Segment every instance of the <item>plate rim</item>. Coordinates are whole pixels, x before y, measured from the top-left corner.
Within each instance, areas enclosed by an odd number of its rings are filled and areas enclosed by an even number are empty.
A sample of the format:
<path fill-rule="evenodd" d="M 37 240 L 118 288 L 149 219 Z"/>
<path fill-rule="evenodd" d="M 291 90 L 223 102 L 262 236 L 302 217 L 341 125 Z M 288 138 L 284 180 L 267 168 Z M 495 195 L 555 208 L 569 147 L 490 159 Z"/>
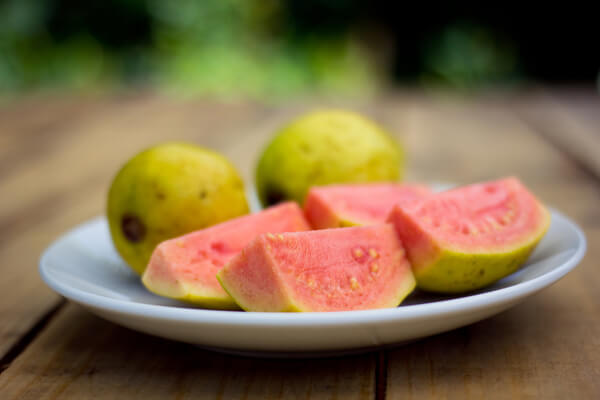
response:
<path fill-rule="evenodd" d="M 38 270 L 43 280 L 51 289 L 68 299 L 85 306 L 109 312 L 168 321 L 191 323 L 208 323 L 225 324 L 233 326 L 310 326 L 361 325 L 367 323 L 381 323 L 406 320 L 473 311 L 490 306 L 503 304 L 523 298 L 553 284 L 577 266 L 583 258 L 587 248 L 587 240 L 580 226 L 557 210 L 549 207 L 553 219 L 561 219 L 572 228 L 578 240 L 578 245 L 571 257 L 560 265 L 539 276 L 517 284 L 482 293 L 475 294 L 423 304 L 416 304 L 383 309 L 348 311 L 294 313 L 229 311 L 178 307 L 165 305 L 141 303 L 133 300 L 117 299 L 89 292 L 72 286 L 53 278 L 47 270 L 50 256 L 53 250 L 85 228 L 106 220 L 105 216 L 98 216 L 81 223 L 61 235 L 46 248 L 40 258 Z"/>

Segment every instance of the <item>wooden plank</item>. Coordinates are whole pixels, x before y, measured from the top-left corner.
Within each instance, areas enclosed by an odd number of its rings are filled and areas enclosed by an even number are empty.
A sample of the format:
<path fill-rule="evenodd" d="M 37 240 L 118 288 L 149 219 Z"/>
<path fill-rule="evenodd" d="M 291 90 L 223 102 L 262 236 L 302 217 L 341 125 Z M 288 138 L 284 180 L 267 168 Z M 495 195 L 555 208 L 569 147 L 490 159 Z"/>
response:
<path fill-rule="evenodd" d="M 539 128 L 539 133 L 543 135 L 552 143 L 571 157 L 591 174 L 600 180 L 600 97 L 574 93 L 567 95 L 555 95 L 550 92 L 543 92 L 537 95 L 517 102 L 515 109 L 523 120 Z"/>
<path fill-rule="evenodd" d="M 0 325 L 0 358 L 4 364 L 10 361 L 15 351 L 24 344 L 23 339 L 35 332 L 30 332 L 42 318 L 58 304 L 60 298 L 43 284 L 37 273 L 37 264 L 39 256 L 46 245 L 60 233 L 85 218 L 96 214 L 94 191 L 80 192 L 68 207 L 60 208 L 61 202 L 56 193 L 50 193 L 56 201 L 43 203 L 43 209 L 51 211 L 45 216 L 15 213 L 9 217 L 16 221 L 31 219 L 32 230 L 21 232 L 11 227 L 0 235 L 0 268 L 3 278 L 0 282 L 0 290 L 3 294 L 3 300 L 0 306 L 0 314 L 2 321 Z M 76 101 L 57 102 L 48 105 L 26 102 L 23 110 L 17 106 L 10 106 L 11 114 L 4 108 L 0 118 L 0 125 L 4 142 L 13 145 L 11 157 L 20 160 L 27 158 L 25 143 L 35 139 L 36 133 L 41 129 L 53 127 L 68 127 L 68 115 L 80 109 L 71 107 Z M 29 195 L 38 195 L 33 187 L 24 186 L 16 188 L 20 193 L 2 192 L 2 206 L 12 204 L 15 197 L 23 198 Z M 2 169 L 2 177 L 14 177 L 17 181 L 20 176 L 21 165 L 10 170 Z M 39 175 L 41 180 L 48 180 L 44 168 L 40 166 Z M 41 108 L 42 112 L 36 112 L 36 108 Z M 7 365 L 1 365 L 3 370 Z"/>
<path fill-rule="evenodd" d="M 61 136 L 60 142 L 47 147 L 35 157 L 6 173 L 0 181 L 0 191 L 3 195 L 0 211 L 0 268 L 3 278 L 0 282 L 0 292 L 4 295 L 0 306 L 0 360 L 28 332 L 43 315 L 55 306 L 59 298 L 42 283 L 37 272 L 37 261 L 43 249 L 61 233 L 88 218 L 103 213 L 106 193 L 111 179 L 123 162 L 143 148 L 164 140 L 191 140 L 227 150 L 228 139 L 245 133 L 243 127 L 264 116 L 259 109 L 238 105 L 169 101 L 156 96 L 121 100 L 101 106 L 78 119 L 71 119 L 69 123 L 61 123 L 60 128 L 49 132 Z M 29 135 L 28 127 L 39 127 L 32 122 L 11 130 L 10 135 Z M 249 158 L 240 152 L 234 161 L 243 167 Z M 20 144 L 15 157 L 27 157 L 27 147 Z M 27 107 L 27 114 L 33 121 L 36 117 L 35 108 Z M 62 113 L 70 113 L 66 105 Z M 216 117 L 225 114 L 227 119 Z"/>
<path fill-rule="evenodd" d="M 465 183 L 511 175 L 515 175 L 527 182 L 561 179 L 567 181 L 578 174 L 577 167 L 565 159 L 554 157 L 552 153 L 538 151 L 537 147 L 545 143 L 517 118 L 501 103 L 492 102 L 486 105 L 483 100 L 455 97 L 418 97 L 415 99 L 407 98 L 393 99 L 381 104 L 377 104 L 379 120 L 397 134 L 404 143 L 407 155 L 408 178 L 412 180 L 427 181 L 447 181 L 459 183 Z"/>
<path fill-rule="evenodd" d="M 104 190 L 100 185 L 78 192 L 63 202 L 55 204 L 53 212 L 46 216 L 26 230 L 18 234 L 6 236 L 0 245 L 0 258 L 3 262 L 0 268 L 3 277 L 0 281 L 0 290 L 3 295 L 3 300 L 0 304 L 0 314 L 2 321 L 0 325 L 0 358 L 4 356 L 36 323 L 46 312 L 54 307 L 59 300 L 58 296 L 43 284 L 37 272 L 38 259 L 44 248 L 61 233 L 82 221 L 98 214 L 98 210 L 103 204 L 103 198 Z"/>
<path fill-rule="evenodd" d="M 442 398 L 446 399 L 511 398 L 598 398 L 600 394 L 600 323 L 596 317 L 600 311 L 600 281 L 593 261 L 600 246 L 600 213 L 597 207 L 599 190 L 597 184 L 510 112 L 506 103 L 468 104 L 435 100 L 420 105 L 408 115 L 410 123 L 408 141 L 420 178 L 431 179 L 440 176 L 459 182 L 467 182 L 490 178 L 495 175 L 517 174 L 544 200 L 564 211 L 585 226 L 590 243 L 590 255 L 579 268 L 555 285 L 513 309 L 500 315 L 470 326 L 424 340 L 389 353 L 387 388 L 387 398 Z"/>
<path fill-rule="evenodd" d="M 373 398 L 376 363 L 385 378 L 385 360 L 388 364 L 387 397 L 465 398 L 508 393 L 525 398 L 540 394 L 548 398 L 568 392 L 593 399 L 598 392 L 598 321 L 599 276 L 587 260 L 583 265 L 558 284 L 515 309 L 479 324 L 395 350 L 377 362 L 374 355 L 316 362 L 256 360 L 222 356 L 128 331 L 96 318 L 72 306 L 66 307 L 0 377 L 0 392 L 3 398 L 29 398 L 48 397 L 75 398 L 124 396 L 238 398 L 304 397 Z M 249 180 L 258 150 L 275 128 L 292 115 L 307 108 L 304 104 L 281 108 L 178 102 L 154 98 L 141 99 L 72 126 L 80 133 L 63 148 L 44 154 L 34 167 L 24 169 L 22 187 L 14 176 L 0 188 L 29 188 L 42 180 L 33 176 L 34 169 L 61 171 L 56 188 L 43 182 L 28 196 L 10 200 L 11 213 L 0 215 L 0 223 L 10 221 L 10 214 L 19 213 L 25 221 L 4 225 L 17 232 L 14 239 L 5 234 L 0 251 L 8 251 L 10 263 L 19 260 L 19 254 L 51 237 L 61 223 L 69 225 L 82 214 L 99 212 L 103 206 L 103 196 L 114 171 L 122 161 L 145 144 L 174 136 L 212 146 L 230 156 Z M 468 100 L 408 96 L 388 98 L 368 106 L 355 105 L 392 129 L 406 145 L 409 158 L 408 176 L 414 180 L 468 182 L 512 174 L 518 175 L 545 200 L 586 225 L 591 247 L 600 237 L 596 231 L 600 216 L 597 210 L 598 188 L 569 160 L 559 155 L 500 103 L 478 105 Z M 40 215 L 49 230 L 41 234 L 28 213 L 40 209 L 34 198 L 48 199 L 51 193 L 69 193 L 53 206 L 53 211 Z M 13 291 L 0 283 L 0 290 L 7 290 L 25 303 L 43 287 L 39 282 Z M 19 287 L 17 268 L 12 270 L 12 285 Z M 13 321 L 24 315 L 26 307 L 10 316 Z M 74 208 L 66 223 L 59 217 Z M 82 171 L 71 171 L 74 160 Z M 3 317 L 8 311 L 0 308 Z"/>
<path fill-rule="evenodd" d="M 83 118 L 96 111 L 107 104 L 107 99 L 94 98 L 53 97 L 48 98 L 44 96 L 17 100 L 0 108 L 0 177 L 6 175 L 7 169 L 12 169 L 33 157 L 46 147 L 50 145 L 60 137 L 62 128 L 69 125 L 75 120 Z M 26 145 L 29 150 L 26 154 L 21 154 Z"/>
<path fill-rule="evenodd" d="M 78 222 L 103 211 L 106 191 L 114 173 L 127 158 L 148 145 L 165 140 L 188 140 L 217 149 L 233 160 L 248 180 L 252 180 L 252 166 L 261 145 L 295 108 L 269 110 L 260 106 L 250 107 L 243 105 L 196 102 L 180 102 L 151 97 L 100 107 L 96 112 L 61 127 L 61 134 L 65 139 L 59 145 L 51 146 L 27 163 L 11 171 L 0 183 L 1 193 L 16 193 L 13 197 L 6 198 L 0 213 L 0 253 L 4 262 L 0 267 L 5 277 L 0 283 L 5 300 L 0 307 L 3 323 L 0 327 L 0 354 L 6 354 L 57 301 L 57 297 L 42 284 L 36 271 L 37 258 L 44 246 L 61 232 Z M 283 391 L 304 390 L 303 376 L 296 380 L 302 384 L 296 388 L 286 384 Z M 250 392 L 261 393 L 262 383 Z M 364 367 L 371 375 L 374 370 L 369 364 Z M 314 382 L 315 390 L 323 383 Z M 10 376 L 11 367 L 4 373 Z M 346 373 L 337 380 L 346 379 Z M 266 375 L 260 379 L 272 379 Z M 368 384 L 368 392 L 374 385 Z M 53 179 L 46 179 L 50 173 Z"/>
<path fill-rule="evenodd" d="M 0 192 L 13 194 L 5 199 L 0 214 L 0 236 L 3 230 L 13 232 L 21 226 L 26 226 L 39 219 L 35 212 L 52 212 L 39 205 L 46 204 L 54 198 L 80 190 L 92 179 L 103 183 L 107 189 L 110 181 L 118 169 L 128 158 L 145 148 L 162 141 L 173 140 L 185 140 L 195 142 L 223 151 L 227 156 L 227 143 L 245 133 L 242 128 L 254 114 L 248 113 L 246 108 L 222 105 L 205 105 L 200 107 L 193 103 L 172 103 L 156 98 L 139 100 L 127 105 L 117 104 L 91 117 L 76 122 L 65 129 L 73 132 L 68 141 L 58 146 L 50 148 L 38 157 L 0 181 Z M 241 153 L 233 161 L 244 166 L 248 162 Z M 44 179 L 46 172 L 52 174 L 52 179 Z M 235 128 L 235 134 L 225 135 Z M 217 115 L 228 115 L 220 120 Z M 30 214 L 30 218 L 20 218 Z M 252 150 L 246 154 L 253 154 Z"/>
<path fill-rule="evenodd" d="M 600 229 L 587 230 L 588 239 L 594 244 L 583 264 L 557 284 L 512 309 L 494 317 L 467 327 L 420 341 L 391 352 L 388 376 L 388 398 L 419 399 L 508 399 L 597 399 L 600 395 L 600 328 L 596 318 L 600 313 L 600 297 L 598 289 L 597 266 L 591 260 L 600 255 Z"/>
<path fill-rule="evenodd" d="M 251 164 L 260 144 L 247 135 L 249 125 L 266 137 L 271 134 L 271 126 L 278 120 L 256 108 L 234 105 L 180 103 L 151 98 L 101 109 L 93 115 L 64 127 L 66 140 L 42 153 L 30 163 L 12 171 L 0 184 L 1 192 L 14 191 L 18 195 L 9 199 L 0 214 L 0 253 L 6 262 L 0 267 L 7 277 L 0 284 L 6 299 L 0 308 L 4 324 L 0 327 L 1 351 L 6 353 L 58 299 L 41 282 L 34 267 L 40 250 L 61 231 L 90 216 L 102 212 L 107 185 L 121 163 L 140 149 L 158 141 L 174 139 L 195 141 L 222 151 L 244 171 L 247 178 L 251 177 Z M 19 370 L 18 361 L 3 373 L 0 388 L 3 398 L 40 398 L 42 393 L 48 397 L 81 398 L 90 393 L 109 397 L 116 392 L 153 398 L 163 398 L 170 394 L 178 398 L 202 396 L 232 398 L 273 398 L 290 396 L 312 398 L 330 397 L 329 392 L 342 398 L 373 398 L 375 368 L 370 355 L 353 367 L 337 360 L 320 362 L 318 367 L 300 362 L 264 362 L 220 356 L 152 338 L 122 329 L 77 310 L 68 311 L 50 325 L 54 330 L 44 331 L 18 360 L 29 360 L 32 364 Z M 65 358 L 52 351 L 55 344 L 73 346 L 87 338 L 99 357 L 86 350 L 69 352 Z M 115 379 L 113 370 L 119 367 L 130 372 L 121 380 Z M 77 368 L 92 362 L 91 373 L 77 374 Z M 45 180 L 41 171 L 51 171 L 56 175 L 54 180 Z M 136 355 L 140 368 L 131 368 L 132 350 Z M 111 353 L 113 342 L 121 343 L 119 353 Z M 107 363 L 112 366 L 101 373 L 93 372 Z M 196 355 L 182 364 L 180 359 L 188 354 Z M 149 360 L 147 355 L 149 347 L 156 358 Z M 45 365 L 43 369 L 31 370 L 31 366 Z M 47 371 L 58 371 L 58 380 Z M 196 366 L 198 359 L 207 364 Z M 89 375 L 95 376 L 90 387 Z M 134 335 L 125 341 L 123 335 Z M 168 368 L 156 367 L 164 363 Z"/>
<path fill-rule="evenodd" d="M 559 104 L 570 112 L 576 115 L 578 120 L 583 124 L 593 125 L 597 128 L 600 124 L 600 89 L 587 86 L 589 87 L 576 87 L 571 89 L 567 89 L 559 91 L 553 90 L 546 90 L 542 92 L 541 96 L 551 98 L 554 102 Z M 600 135 L 600 130 L 596 132 Z"/>
<path fill-rule="evenodd" d="M 223 355 L 180 343 L 171 342 L 125 329 L 95 317 L 74 305 L 68 305 L 52 323 L 50 328 L 23 353 L 12 366 L 0 376 L 0 391 L 3 399 L 48 399 L 129 398 L 160 399 L 278 399 L 291 398 L 314 399 L 372 399 L 374 395 L 374 355 L 368 355 L 331 359 L 305 360 L 279 360 L 257 359 Z"/>

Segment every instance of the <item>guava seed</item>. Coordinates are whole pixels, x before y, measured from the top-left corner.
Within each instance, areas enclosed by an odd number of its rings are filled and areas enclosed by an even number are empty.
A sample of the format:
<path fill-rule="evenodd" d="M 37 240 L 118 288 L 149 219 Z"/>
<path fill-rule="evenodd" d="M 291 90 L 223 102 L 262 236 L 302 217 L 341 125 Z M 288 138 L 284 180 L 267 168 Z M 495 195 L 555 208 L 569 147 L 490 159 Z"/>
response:
<path fill-rule="evenodd" d="M 146 227 L 138 217 L 133 215 L 124 215 L 121 220 L 121 228 L 124 235 L 130 242 L 136 243 L 141 241 L 144 237 L 146 233 Z"/>

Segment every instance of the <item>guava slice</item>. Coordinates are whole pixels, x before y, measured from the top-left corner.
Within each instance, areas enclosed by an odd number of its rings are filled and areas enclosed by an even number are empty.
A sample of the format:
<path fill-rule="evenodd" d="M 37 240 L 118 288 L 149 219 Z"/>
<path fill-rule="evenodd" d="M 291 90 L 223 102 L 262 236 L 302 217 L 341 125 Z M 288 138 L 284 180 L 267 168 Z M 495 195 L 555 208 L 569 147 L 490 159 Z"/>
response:
<path fill-rule="evenodd" d="M 516 271 L 527 259 L 550 225 L 550 213 L 525 187 L 517 178 L 510 178 L 466 186 L 436 194 L 413 204 L 394 207 L 388 219 L 393 223 L 406 250 L 420 289 L 443 293 L 460 293 L 484 287 Z"/>
<path fill-rule="evenodd" d="M 399 204 L 407 204 L 423 198 L 431 194 L 430 189 L 424 185 L 389 183 L 371 183 L 369 184 L 343 184 L 314 187 L 310 189 L 304 204 L 305 215 L 313 228 L 318 229 L 384 223 L 394 205 Z"/>
<path fill-rule="evenodd" d="M 291 233 L 261 235 L 255 239 L 226 265 L 216 276 L 226 290 L 244 310 L 277 312 L 294 311 L 338 311 L 396 307 L 415 288 L 415 280 L 401 244 L 391 224 L 382 224 L 365 227 L 354 227 Z"/>
<path fill-rule="evenodd" d="M 286 202 L 257 213 L 233 219 L 220 224 L 160 243 L 154 251 L 142 279 L 143 284 L 151 291 L 159 295 L 193 303 L 207 308 L 230 309 L 238 309 L 237 305 L 222 288 L 214 275 L 235 255 L 254 238 L 260 234 L 268 232 L 274 233 L 306 230 L 310 229 L 299 206 L 293 202 Z"/>

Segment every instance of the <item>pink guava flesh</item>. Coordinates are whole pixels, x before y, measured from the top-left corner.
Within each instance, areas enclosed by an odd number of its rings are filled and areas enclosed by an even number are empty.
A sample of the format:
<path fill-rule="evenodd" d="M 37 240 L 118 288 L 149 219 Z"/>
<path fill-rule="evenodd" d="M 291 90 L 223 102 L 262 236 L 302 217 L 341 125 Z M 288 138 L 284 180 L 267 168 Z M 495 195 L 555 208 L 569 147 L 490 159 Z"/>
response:
<path fill-rule="evenodd" d="M 549 227 L 550 215 L 546 209 L 517 178 L 506 178 L 500 180 L 464 186 L 433 195 L 413 204 L 395 207 L 387 220 L 394 224 L 407 253 L 420 288 L 436 292 L 456 293 L 480 288 L 513 272 L 522 265 Z"/>
<path fill-rule="evenodd" d="M 216 274 L 223 266 L 256 236 L 269 232 L 275 233 L 306 230 L 310 229 L 299 206 L 293 202 L 287 202 L 264 210 L 258 213 L 236 218 L 217 225 L 160 243 L 154 251 L 148 266 L 141 280 L 149 290 L 157 294 L 190 302 L 210 308 L 237 308 L 234 302 L 217 281 Z"/>
<path fill-rule="evenodd" d="M 360 225 L 371 225 L 385 222 L 388 215 L 395 205 L 406 205 L 430 195 L 431 191 L 426 186 L 413 184 L 381 183 L 330 185 L 310 188 L 304 207 L 306 217 L 313 228 L 318 229 Z"/>
<path fill-rule="evenodd" d="M 241 307 L 248 311 L 338 311 L 396 307 L 415 288 L 415 281 L 401 244 L 391 224 L 380 224 L 366 227 L 355 227 L 291 233 L 260 235 L 238 254 L 216 275 L 222 285 Z"/>

